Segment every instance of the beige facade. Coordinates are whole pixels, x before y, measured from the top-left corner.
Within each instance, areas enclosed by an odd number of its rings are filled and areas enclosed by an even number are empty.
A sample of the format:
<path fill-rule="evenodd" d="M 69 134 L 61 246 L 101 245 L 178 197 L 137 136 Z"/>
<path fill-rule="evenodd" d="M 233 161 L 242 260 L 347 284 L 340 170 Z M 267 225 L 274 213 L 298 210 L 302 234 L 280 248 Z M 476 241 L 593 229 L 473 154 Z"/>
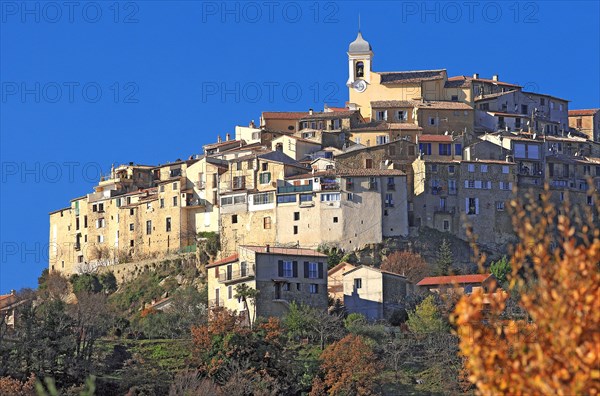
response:
<path fill-rule="evenodd" d="M 355 268 L 351 269 L 343 274 L 343 284 L 344 304 L 349 313 L 358 313 L 363 315 L 369 320 L 374 320 L 389 319 L 394 312 L 402 308 L 402 303 L 404 299 L 413 289 L 412 285 L 404 276 L 372 267 L 363 265 Z"/>
<path fill-rule="evenodd" d="M 568 112 L 569 127 L 586 135 L 588 139 L 592 140 L 596 142 L 600 142 L 600 109 L 587 109 L 583 110 L 572 110 Z"/>
<path fill-rule="evenodd" d="M 342 262 L 337 265 L 328 271 L 328 290 L 329 298 L 335 301 L 338 300 L 343 303 L 344 299 L 344 291 L 343 287 L 344 273 L 356 268 L 356 266 L 346 262 Z"/>
<path fill-rule="evenodd" d="M 280 151 L 287 156 L 297 161 L 301 160 L 313 153 L 320 150 L 322 147 L 320 143 L 306 139 L 291 135 L 283 135 L 272 140 L 271 145 L 272 145 L 271 149 L 275 151 Z"/>
<path fill-rule="evenodd" d="M 250 303 L 248 308 L 251 317 L 280 317 L 287 313 L 290 303 L 294 302 L 325 310 L 328 304 L 327 291 L 327 270 L 326 255 L 309 249 L 271 247 L 267 245 L 263 246 L 253 246 L 245 245 L 239 247 L 237 253 L 211 264 L 207 266 L 208 295 L 210 307 L 221 306 L 239 313 L 246 314 L 244 302 L 235 298 L 237 285 L 244 284 L 259 292 L 255 304 Z"/>

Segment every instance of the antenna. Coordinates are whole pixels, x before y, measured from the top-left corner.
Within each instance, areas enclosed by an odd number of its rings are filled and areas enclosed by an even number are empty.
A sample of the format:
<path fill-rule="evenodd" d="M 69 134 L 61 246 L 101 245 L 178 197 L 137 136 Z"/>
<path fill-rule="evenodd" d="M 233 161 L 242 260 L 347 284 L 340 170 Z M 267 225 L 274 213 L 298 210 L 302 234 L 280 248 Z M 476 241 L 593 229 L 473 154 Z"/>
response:
<path fill-rule="evenodd" d="M 361 28 L 360 23 L 360 12 L 358 15 L 358 30 L 360 33 Z"/>

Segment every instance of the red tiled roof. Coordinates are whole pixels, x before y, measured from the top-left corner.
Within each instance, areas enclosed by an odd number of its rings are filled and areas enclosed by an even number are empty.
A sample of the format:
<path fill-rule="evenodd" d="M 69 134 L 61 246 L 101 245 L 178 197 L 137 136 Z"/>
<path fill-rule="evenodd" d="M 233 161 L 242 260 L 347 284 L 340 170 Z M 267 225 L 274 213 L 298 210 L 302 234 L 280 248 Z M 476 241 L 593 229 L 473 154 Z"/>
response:
<path fill-rule="evenodd" d="M 309 113 L 307 112 L 263 112 L 262 114 L 262 118 L 265 119 L 281 119 L 296 120 L 300 119 L 309 115 Z"/>
<path fill-rule="evenodd" d="M 426 134 L 422 134 L 424 135 L 417 136 L 418 143 L 419 142 L 452 142 L 452 136 L 450 135 L 440 135 Z"/>
<path fill-rule="evenodd" d="M 340 177 L 371 177 L 386 176 L 403 176 L 407 175 L 403 171 L 394 169 L 385 169 L 363 168 L 358 169 L 338 169 L 328 170 L 286 177 L 286 180 L 304 179 L 323 176 Z"/>
<path fill-rule="evenodd" d="M 454 76 L 448 78 L 447 81 L 454 82 L 460 82 L 462 79 L 463 83 L 461 86 L 467 86 L 467 83 L 471 81 L 478 81 L 490 83 L 494 83 L 500 85 L 515 87 L 521 87 L 521 86 L 514 84 L 498 81 L 492 80 L 494 79 L 489 79 L 479 78 L 475 79 L 469 76 Z"/>
<path fill-rule="evenodd" d="M 431 277 L 427 277 L 423 279 L 416 284 L 419 286 L 433 286 L 438 285 L 457 284 L 478 283 L 482 283 L 492 275 L 490 274 L 472 274 L 468 275 L 446 276 Z"/>
<path fill-rule="evenodd" d="M 328 110 L 330 110 L 334 112 L 344 112 L 349 110 L 347 108 L 333 107 L 328 107 Z"/>
<path fill-rule="evenodd" d="M 312 249 L 295 248 L 279 247 L 269 247 L 269 252 L 266 251 L 266 246 L 242 245 L 242 247 L 255 252 L 256 253 L 264 254 L 283 255 L 305 256 L 326 257 L 328 256 L 324 254 Z"/>
<path fill-rule="evenodd" d="M 568 113 L 569 116 L 592 116 L 598 112 L 600 111 L 600 109 L 580 109 L 576 110 L 569 110 Z"/>
<path fill-rule="evenodd" d="M 17 298 L 16 295 L 11 293 L 12 294 L 0 295 L 0 309 L 2 309 L 11 305 L 15 303 Z"/>
<path fill-rule="evenodd" d="M 239 258 L 238 252 L 234 254 L 229 256 L 213 262 L 206 266 L 206 268 L 209 268 L 225 264 L 231 263 L 237 261 Z"/>

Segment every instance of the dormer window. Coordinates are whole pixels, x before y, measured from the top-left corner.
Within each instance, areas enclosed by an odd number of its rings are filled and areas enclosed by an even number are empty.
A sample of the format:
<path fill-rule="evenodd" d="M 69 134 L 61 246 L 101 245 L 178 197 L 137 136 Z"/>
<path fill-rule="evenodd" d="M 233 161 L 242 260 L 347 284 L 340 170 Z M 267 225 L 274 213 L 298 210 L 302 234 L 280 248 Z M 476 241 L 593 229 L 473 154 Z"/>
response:
<path fill-rule="evenodd" d="M 360 61 L 356 63 L 356 78 L 363 78 L 364 76 L 364 62 Z"/>

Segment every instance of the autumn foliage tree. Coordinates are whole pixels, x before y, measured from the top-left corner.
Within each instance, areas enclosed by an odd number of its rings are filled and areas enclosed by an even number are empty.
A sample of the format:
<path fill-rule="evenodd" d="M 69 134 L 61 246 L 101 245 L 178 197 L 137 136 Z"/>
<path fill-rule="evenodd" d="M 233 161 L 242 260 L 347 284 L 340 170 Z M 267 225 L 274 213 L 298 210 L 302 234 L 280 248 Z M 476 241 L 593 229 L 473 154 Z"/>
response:
<path fill-rule="evenodd" d="M 579 216 L 568 203 L 557 209 L 550 201 L 550 193 L 546 191 L 539 202 L 537 198 L 511 202 L 514 228 L 520 241 L 515 247 L 511 261 L 511 271 L 508 275 L 509 291 L 520 290 L 518 303 L 527 313 L 532 322 L 507 321 L 501 316 L 507 301 L 506 293 L 485 294 L 477 290 L 469 297 L 464 295 L 456 308 L 455 319 L 460 335 L 460 349 L 465 356 L 470 381 L 474 383 L 481 394 L 490 395 L 502 394 L 521 395 L 597 395 L 600 390 L 600 288 L 600 240 L 597 222 L 599 207 L 589 208 Z M 489 313 L 483 313 L 484 301 Z"/>
<path fill-rule="evenodd" d="M 403 275 L 411 282 L 415 284 L 424 278 L 430 275 L 429 267 L 426 262 L 420 254 L 408 251 L 395 251 L 386 257 L 381 265 L 381 269 Z"/>
<path fill-rule="evenodd" d="M 361 336 L 351 334 L 328 346 L 321 355 L 321 366 L 324 376 L 323 380 L 318 376 L 313 383 L 313 390 L 311 394 L 316 395 L 323 393 L 323 389 L 327 389 L 328 395 L 376 395 L 376 376 L 383 367 L 369 343 Z"/>

